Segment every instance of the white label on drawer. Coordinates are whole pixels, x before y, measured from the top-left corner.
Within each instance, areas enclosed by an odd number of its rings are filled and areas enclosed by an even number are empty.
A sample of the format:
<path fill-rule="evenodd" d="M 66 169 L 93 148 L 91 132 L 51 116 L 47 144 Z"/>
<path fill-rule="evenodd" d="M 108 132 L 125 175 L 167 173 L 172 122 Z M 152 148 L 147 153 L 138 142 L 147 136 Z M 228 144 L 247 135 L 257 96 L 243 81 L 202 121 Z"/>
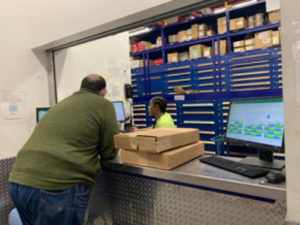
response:
<path fill-rule="evenodd" d="M 184 101 L 185 100 L 185 96 L 183 95 L 175 95 L 174 98 L 174 100 L 180 101 Z"/>

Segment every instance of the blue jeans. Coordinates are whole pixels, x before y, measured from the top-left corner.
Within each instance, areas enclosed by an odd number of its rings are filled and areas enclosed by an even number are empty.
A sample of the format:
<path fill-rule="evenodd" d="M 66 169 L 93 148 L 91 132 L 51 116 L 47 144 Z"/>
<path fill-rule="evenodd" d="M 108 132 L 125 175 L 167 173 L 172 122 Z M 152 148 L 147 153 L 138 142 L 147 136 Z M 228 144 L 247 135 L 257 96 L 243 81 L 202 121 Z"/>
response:
<path fill-rule="evenodd" d="M 88 184 L 80 184 L 67 189 L 57 190 L 42 190 L 26 186 L 13 183 L 9 183 L 9 192 L 24 225 L 82 225 L 84 222 L 85 213 L 90 195 L 91 189 Z"/>

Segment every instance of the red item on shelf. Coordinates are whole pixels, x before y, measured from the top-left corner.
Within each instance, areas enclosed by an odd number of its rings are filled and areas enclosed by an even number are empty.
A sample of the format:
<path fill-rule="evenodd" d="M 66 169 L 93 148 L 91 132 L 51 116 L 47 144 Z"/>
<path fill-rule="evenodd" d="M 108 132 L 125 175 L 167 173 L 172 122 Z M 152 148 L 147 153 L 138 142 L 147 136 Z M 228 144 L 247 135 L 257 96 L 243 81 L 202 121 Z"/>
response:
<path fill-rule="evenodd" d="M 155 60 L 154 61 L 154 65 L 159 65 L 163 63 L 163 60 L 161 59 L 157 59 Z"/>
<path fill-rule="evenodd" d="M 137 52 L 138 50 L 137 44 L 132 44 L 131 47 L 131 52 Z"/>
<path fill-rule="evenodd" d="M 187 18 L 180 16 L 178 16 L 178 22 L 186 21 L 187 19 Z"/>
<path fill-rule="evenodd" d="M 141 51 L 146 49 L 146 47 L 142 41 L 141 41 L 137 43 L 137 47 L 138 51 Z"/>

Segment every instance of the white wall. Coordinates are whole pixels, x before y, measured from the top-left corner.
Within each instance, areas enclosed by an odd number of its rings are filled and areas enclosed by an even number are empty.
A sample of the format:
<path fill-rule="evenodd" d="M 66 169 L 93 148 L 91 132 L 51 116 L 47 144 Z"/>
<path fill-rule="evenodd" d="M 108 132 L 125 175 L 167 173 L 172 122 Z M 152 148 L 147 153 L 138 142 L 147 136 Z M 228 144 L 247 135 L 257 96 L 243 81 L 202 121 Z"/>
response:
<path fill-rule="evenodd" d="M 133 0 L 122 1 L 114 0 L 109 0 L 73 1 L 69 0 L 61 1 L 55 0 L 49 1 L 27 0 L 21 0 L 17 1 L 0 1 L 0 28 L 1 32 L 0 39 L 0 92 L 13 91 L 20 91 L 26 93 L 26 111 L 27 117 L 24 122 L 4 124 L 0 122 L 0 159 L 15 156 L 27 139 L 33 130 L 35 125 L 35 108 L 39 106 L 48 106 L 52 87 L 51 83 L 52 77 L 48 74 L 47 57 L 44 52 L 37 52 L 33 53 L 32 48 L 65 37 L 71 36 L 75 33 L 82 32 L 86 30 L 114 20 L 146 9 L 170 1 L 168 0 L 149 0 L 145 1 Z M 50 91 L 48 86 L 51 86 Z"/>
<path fill-rule="evenodd" d="M 299 173 L 300 169 L 300 96 L 300 13 L 300 4 L 299 0 L 281 0 L 281 17 L 282 29 L 281 36 L 282 34 L 283 74 L 283 87 L 285 123 L 285 137 L 286 159 L 287 187 L 287 220 L 300 223 L 300 215 L 299 211 L 300 207 L 300 177 Z"/>
<path fill-rule="evenodd" d="M 80 84 L 82 80 L 86 75 L 94 73 L 102 76 L 106 79 L 108 92 L 107 93 L 106 98 L 117 101 L 122 100 L 125 104 L 124 83 L 131 83 L 130 73 L 129 44 L 129 39 L 128 32 L 124 32 L 119 34 L 100 39 L 66 49 L 55 52 L 55 59 L 57 83 L 57 87 L 58 99 L 59 101 L 68 96 L 79 89 Z M 127 114 L 130 114 L 129 105 L 127 105 Z"/>

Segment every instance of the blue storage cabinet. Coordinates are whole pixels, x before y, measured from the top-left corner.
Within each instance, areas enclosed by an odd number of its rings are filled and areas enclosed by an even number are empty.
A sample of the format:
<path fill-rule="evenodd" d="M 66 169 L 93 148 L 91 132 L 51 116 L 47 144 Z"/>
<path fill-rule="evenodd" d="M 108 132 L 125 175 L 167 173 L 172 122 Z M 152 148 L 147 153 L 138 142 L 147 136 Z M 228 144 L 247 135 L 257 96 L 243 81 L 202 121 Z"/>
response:
<path fill-rule="evenodd" d="M 203 16 L 193 20 L 172 24 L 155 30 L 146 35 L 142 35 L 143 40 L 154 42 L 157 36 L 161 36 L 163 45 L 159 48 L 134 53 L 130 56 L 139 56 L 145 60 L 163 58 L 163 65 L 139 68 L 132 70 L 132 81 L 134 93 L 133 104 L 133 115 L 135 124 L 139 127 L 152 126 L 154 119 L 149 117 L 148 110 L 149 101 L 153 96 L 162 95 L 166 97 L 168 101 L 167 110 L 171 115 L 178 127 L 190 127 L 199 129 L 200 140 L 204 141 L 206 151 L 212 153 L 216 152 L 216 144 L 210 138 L 225 134 L 230 104 L 230 100 L 235 99 L 266 97 L 282 97 L 282 79 L 281 46 L 276 46 L 237 53 L 233 53 L 233 41 L 244 39 L 247 34 L 268 30 L 274 30 L 281 26 L 279 22 L 266 24 L 247 29 L 235 31 L 229 31 L 229 19 L 261 13 L 267 18 L 265 2 L 262 1 L 244 8 L 228 10 L 224 13 Z M 169 44 L 167 37 L 181 30 L 190 28 L 192 24 L 206 23 L 217 31 L 217 18 L 225 16 L 227 20 L 227 32 L 223 34 L 216 34 L 212 36 L 188 41 Z M 212 57 L 205 57 L 173 63 L 167 63 L 167 53 L 188 51 L 189 45 L 204 44 L 212 47 Z M 227 53 L 223 55 L 215 54 L 214 43 L 221 40 L 227 40 Z M 199 93 L 179 96 L 175 94 L 174 87 L 180 87 L 186 91 L 195 91 Z M 233 149 L 237 154 L 252 153 L 256 150 L 244 148 Z M 221 147 L 221 154 L 227 153 L 228 148 L 225 142 Z"/>

